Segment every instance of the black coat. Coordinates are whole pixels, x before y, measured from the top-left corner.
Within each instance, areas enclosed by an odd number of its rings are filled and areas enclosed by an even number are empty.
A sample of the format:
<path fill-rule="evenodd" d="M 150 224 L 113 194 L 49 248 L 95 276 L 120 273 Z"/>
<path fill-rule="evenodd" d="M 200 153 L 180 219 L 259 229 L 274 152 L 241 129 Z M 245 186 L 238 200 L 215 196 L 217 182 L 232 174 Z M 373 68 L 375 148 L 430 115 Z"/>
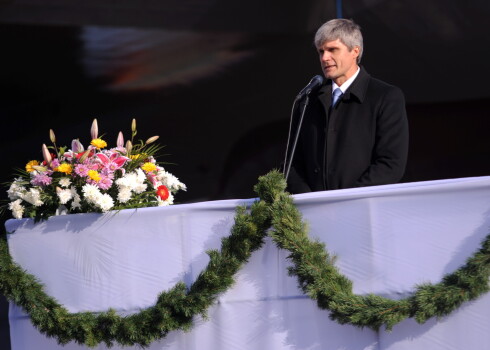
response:
<path fill-rule="evenodd" d="M 297 146 L 288 180 L 288 190 L 294 193 L 397 183 L 402 178 L 405 168 L 408 149 L 408 125 L 405 106 L 405 101 L 402 91 L 398 88 L 371 77 L 362 67 L 357 77 L 335 106 L 331 109 L 332 81 L 328 80 L 317 92 L 312 94 L 306 110 Z M 297 123 L 305 101 L 304 98 L 294 113 L 293 125 Z M 296 126 L 293 126 L 292 135 L 294 135 Z"/>

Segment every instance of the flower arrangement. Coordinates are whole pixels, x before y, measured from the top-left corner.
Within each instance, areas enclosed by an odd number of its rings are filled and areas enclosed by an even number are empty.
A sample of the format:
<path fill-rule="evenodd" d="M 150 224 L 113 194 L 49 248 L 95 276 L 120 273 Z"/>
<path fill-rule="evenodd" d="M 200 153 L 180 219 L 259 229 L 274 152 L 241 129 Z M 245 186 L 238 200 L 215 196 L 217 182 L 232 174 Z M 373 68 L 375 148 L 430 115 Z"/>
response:
<path fill-rule="evenodd" d="M 154 136 L 144 141 L 133 141 L 137 133 L 135 118 L 131 125 L 131 140 L 124 141 L 122 131 L 118 134 L 116 147 L 108 149 L 106 141 L 99 137 L 97 120 L 94 119 L 91 129 L 91 143 L 86 149 L 78 139 L 72 140 L 71 149 L 64 147 L 57 147 L 55 133 L 51 128 L 50 133 L 51 146 L 42 145 L 43 161 L 32 160 L 27 163 L 24 170 L 18 170 L 19 175 L 10 185 L 8 191 L 9 201 L 8 206 L 14 218 L 30 217 L 37 221 L 46 219 L 50 216 L 72 213 L 101 212 L 131 208 L 137 208 L 153 206 L 163 206 L 173 204 L 175 193 L 180 190 L 186 190 L 186 186 L 173 175 L 165 170 L 155 159 L 155 155 L 162 147 L 154 142 L 160 137 Z"/>

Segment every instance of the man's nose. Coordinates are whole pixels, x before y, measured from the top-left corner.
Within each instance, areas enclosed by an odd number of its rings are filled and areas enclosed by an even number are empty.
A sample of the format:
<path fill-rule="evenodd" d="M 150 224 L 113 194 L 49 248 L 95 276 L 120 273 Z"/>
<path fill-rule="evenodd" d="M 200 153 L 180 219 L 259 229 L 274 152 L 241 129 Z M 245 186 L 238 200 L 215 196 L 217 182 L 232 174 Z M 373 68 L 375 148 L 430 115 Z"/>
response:
<path fill-rule="evenodd" d="M 326 52 L 323 52 L 321 56 L 321 60 L 324 62 L 328 61 L 329 57 L 330 59 L 330 55 L 329 53 L 325 51 Z"/>

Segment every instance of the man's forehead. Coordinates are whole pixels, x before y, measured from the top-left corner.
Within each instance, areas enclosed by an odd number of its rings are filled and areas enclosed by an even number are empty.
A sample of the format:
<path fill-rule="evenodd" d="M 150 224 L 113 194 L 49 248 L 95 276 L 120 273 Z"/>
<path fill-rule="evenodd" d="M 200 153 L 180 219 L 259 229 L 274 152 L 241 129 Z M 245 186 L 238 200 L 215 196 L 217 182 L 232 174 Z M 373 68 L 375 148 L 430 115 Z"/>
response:
<path fill-rule="evenodd" d="M 337 39 L 333 40 L 327 40 L 322 43 L 319 47 L 317 47 L 318 49 L 322 48 L 323 49 L 329 48 L 342 47 L 346 46 L 340 39 Z"/>

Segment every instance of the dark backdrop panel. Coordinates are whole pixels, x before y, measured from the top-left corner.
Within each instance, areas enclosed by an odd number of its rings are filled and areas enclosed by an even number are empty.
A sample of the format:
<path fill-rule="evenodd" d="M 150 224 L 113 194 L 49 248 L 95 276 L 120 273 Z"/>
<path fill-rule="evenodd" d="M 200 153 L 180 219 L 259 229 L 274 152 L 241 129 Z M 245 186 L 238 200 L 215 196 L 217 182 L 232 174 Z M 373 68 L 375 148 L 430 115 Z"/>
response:
<path fill-rule="evenodd" d="M 246 11 L 241 11 L 240 2 L 208 1 L 188 12 L 185 7 L 193 2 L 171 1 L 165 9 L 154 8 L 155 13 L 145 15 L 144 8 L 130 17 L 131 1 L 120 2 L 112 11 L 101 10 L 105 1 L 85 3 L 85 11 L 57 17 L 45 8 L 44 17 L 34 10 L 41 5 L 31 1 L 23 13 L 15 10 L 23 1 L 0 3 L 0 33 L 2 49 L 0 59 L 0 102 L 2 165 L 1 182 L 12 181 L 12 168 L 23 167 L 30 159 L 41 159 L 41 143 L 49 143 L 49 129 L 54 129 L 59 143 L 69 145 L 73 138 L 79 138 L 87 145 L 92 118 L 98 118 L 100 129 L 111 146 L 121 129 L 128 137 L 132 117 L 137 119 L 139 136 L 146 138 L 157 134 L 166 147 L 160 160 L 168 162 L 167 168 L 189 186 L 188 192 L 179 194 L 175 200 L 181 203 L 219 199 L 255 197 L 252 188 L 259 176 L 281 166 L 287 137 L 290 109 L 295 95 L 320 69 L 312 41 L 314 29 L 334 14 L 334 8 L 322 1 L 308 1 L 301 7 L 284 4 L 276 8 L 270 2 L 256 18 L 259 2 L 252 2 Z M 410 132 L 410 147 L 405 182 L 490 175 L 490 144 L 488 140 L 490 89 L 486 88 L 490 40 L 487 34 L 488 2 L 435 1 L 431 2 L 391 0 L 364 2 L 344 1 L 344 14 L 362 25 L 365 37 L 365 55 L 362 63 L 372 75 L 399 86 L 406 93 Z M 8 349 L 6 303 L 0 298 L 0 349 Z M 171 17 L 172 21 L 157 22 L 159 12 Z M 71 12 L 68 2 L 59 8 L 58 14 Z M 6 199 L 6 188 L 0 192 L 0 199 Z M 179 20 L 179 15 L 189 14 L 185 21 Z"/>

